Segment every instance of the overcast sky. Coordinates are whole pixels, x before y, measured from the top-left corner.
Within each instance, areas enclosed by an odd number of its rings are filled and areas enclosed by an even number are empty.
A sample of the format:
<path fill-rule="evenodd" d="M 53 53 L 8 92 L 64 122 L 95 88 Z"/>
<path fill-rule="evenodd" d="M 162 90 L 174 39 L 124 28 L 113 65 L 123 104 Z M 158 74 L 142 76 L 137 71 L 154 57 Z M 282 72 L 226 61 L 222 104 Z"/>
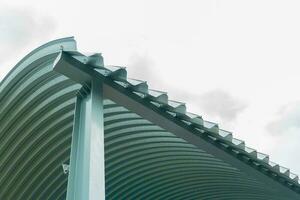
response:
<path fill-rule="evenodd" d="M 246 141 L 247 145 L 269 155 L 272 160 L 300 174 L 299 154 L 300 150 L 300 77 L 300 1 L 282 0 L 229 0 L 225 1 L 213 0 L 192 0 L 148 1 L 136 0 L 118 1 L 114 0 L 104 1 L 99 0 L 71 1 L 40 1 L 30 0 L 22 1 L 0 0 L 0 81 L 19 60 L 36 47 L 50 40 L 68 36 L 75 36 L 80 52 L 102 52 L 106 64 L 126 66 L 131 77 L 147 80 L 151 88 L 167 91 L 171 98 L 185 102 L 189 111 L 202 115 L 204 119 L 219 123 L 220 127 L 233 132 L 235 137 Z"/>

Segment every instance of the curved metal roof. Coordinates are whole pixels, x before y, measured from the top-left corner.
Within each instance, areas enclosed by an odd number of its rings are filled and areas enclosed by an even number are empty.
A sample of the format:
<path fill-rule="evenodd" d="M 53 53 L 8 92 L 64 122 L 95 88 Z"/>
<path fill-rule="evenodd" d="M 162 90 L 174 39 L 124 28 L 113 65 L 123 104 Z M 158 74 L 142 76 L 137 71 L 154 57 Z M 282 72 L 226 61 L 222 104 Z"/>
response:
<path fill-rule="evenodd" d="M 95 76 L 104 77 L 106 90 L 104 104 L 106 199 L 246 199 L 266 199 L 283 200 L 300 199 L 300 191 L 298 176 L 277 164 L 270 161 L 268 156 L 245 146 L 244 142 L 234 138 L 230 132 L 219 129 L 218 125 L 204 120 L 200 116 L 186 112 L 185 104 L 169 100 L 166 93 L 154 90 L 149 90 L 146 82 L 126 78 L 126 69 L 107 65 L 105 68 L 98 68 Z M 67 177 L 63 172 L 61 165 L 69 162 L 75 102 L 75 97 L 78 92 L 82 92 L 81 85 L 77 84 L 53 70 L 53 64 L 65 56 L 77 62 L 96 66 L 93 55 L 89 57 L 78 52 L 74 38 L 65 38 L 50 42 L 36 49 L 19 62 L 2 81 L 0 87 L 0 199 L 65 199 L 67 186 Z"/>

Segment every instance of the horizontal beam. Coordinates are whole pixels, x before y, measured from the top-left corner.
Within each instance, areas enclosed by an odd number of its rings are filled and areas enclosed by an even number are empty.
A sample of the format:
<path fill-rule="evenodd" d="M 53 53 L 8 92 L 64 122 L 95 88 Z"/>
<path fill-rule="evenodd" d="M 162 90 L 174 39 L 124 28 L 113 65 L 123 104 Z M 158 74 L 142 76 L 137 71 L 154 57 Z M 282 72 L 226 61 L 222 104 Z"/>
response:
<path fill-rule="evenodd" d="M 64 75 L 74 81 L 81 84 L 89 84 L 91 81 L 95 73 L 94 69 L 87 64 L 83 64 L 83 63 L 77 60 L 67 53 L 68 52 L 61 51 L 54 62 L 53 66 L 53 70 L 59 73 Z"/>
<path fill-rule="evenodd" d="M 213 144 L 198 136 L 192 131 L 188 129 L 183 127 L 176 119 L 170 117 L 164 112 L 153 106 L 150 102 L 146 101 L 110 80 L 106 79 L 103 86 L 104 92 L 104 97 L 110 99 L 116 103 L 125 107 L 131 111 L 134 112 L 142 117 L 159 126 L 167 131 L 176 135 L 176 136 L 185 140 L 189 143 L 220 159 L 234 167 L 242 172 L 255 179 L 269 186 L 275 190 L 282 192 L 282 195 L 288 196 L 292 199 L 299 199 L 300 195 L 295 192 L 287 187 L 278 182 L 242 161 L 220 148 Z"/>
<path fill-rule="evenodd" d="M 182 125 L 183 123 L 169 116 L 164 112 L 154 106 L 149 102 L 142 99 L 128 90 L 117 84 L 110 79 L 106 78 L 101 74 L 94 70 L 93 67 L 88 64 L 84 64 L 67 53 L 62 52 L 57 58 L 53 69 L 69 77 L 73 80 L 79 83 L 89 83 L 92 77 L 98 80 L 102 80 L 104 84 L 104 93 L 105 97 L 110 99 L 136 113 L 146 119 L 170 132 L 212 155 L 218 158 L 256 179 L 269 185 L 277 190 L 283 191 L 285 195 L 289 195 L 295 198 L 299 198 L 298 194 L 287 187 L 246 163 L 212 143 L 207 140 L 196 135 L 194 131 Z"/>

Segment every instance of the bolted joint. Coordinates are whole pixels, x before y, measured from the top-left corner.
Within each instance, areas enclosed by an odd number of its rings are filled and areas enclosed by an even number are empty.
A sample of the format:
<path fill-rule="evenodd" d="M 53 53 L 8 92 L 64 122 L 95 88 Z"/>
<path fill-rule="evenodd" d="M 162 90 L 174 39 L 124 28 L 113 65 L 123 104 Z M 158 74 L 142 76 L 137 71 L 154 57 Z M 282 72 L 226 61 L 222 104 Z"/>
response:
<path fill-rule="evenodd" d="M 67 164 L 62 164 L 63 172 L 64 174 L 68 174 L 69 172 L 69 165 Z"/>

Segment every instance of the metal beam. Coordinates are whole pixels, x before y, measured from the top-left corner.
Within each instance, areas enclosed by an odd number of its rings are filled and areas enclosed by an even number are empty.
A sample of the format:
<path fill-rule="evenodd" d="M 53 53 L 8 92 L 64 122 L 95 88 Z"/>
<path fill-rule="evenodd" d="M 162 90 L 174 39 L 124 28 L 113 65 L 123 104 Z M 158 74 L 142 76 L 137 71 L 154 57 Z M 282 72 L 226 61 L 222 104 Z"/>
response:
<path fill-rule="evenodd" d="M 174 134 L 178 137 L 183 139 L 210 154 L 220 159 L 253 178 L 274 188 L 274 191 L 281 191 L 282 195 L 285 195 L 291 197 L 291 199 L 299 199 L 299 194 L 298 194 L 287 187 L 274 180 L 256 169 L 255 169 L 248 164 L 238 159 L 232 155 L 200 137 L 191 130 L 183 127 L 183 123 L 179 124 L 173 117 L 173 119 L 164 112 L 160 110 L 150 103 L 140 98 L 136 95 L 123 88 L 112 81 L 106 79 L 103 86 L 104 92 L 104 97 L 110 99 L 116 103 L 125 107 L 131 111 L 136 113 L 142 117 L 157 125 Z"/>
<path fill-rule="evenodd" d="M 282 191 L 283 194 L 293 197 L 294 199 L 299 198 L 298 194 L 293 192 L 287 187 L 274 180 L 256 169 L 255 169 L 248 164 L 238 159 L 229 153 L 212 144 L 208 141 L 196 135 L 193 131 L 188 128 L 186 128 L 175 119 L 169 116 L 164 112 L 154 106 L 150 103 L 138 97 L 127 89 L 120 86 L 110 79 L 108 79 L 95 71 L 86 64 L 81 63 L 70 56 L 66 55 L 67 57 L 63 59 L 58 59 L 57 66 L 61 66 L 66 64 L 59 64 L 65 62 L 70 63 L 69 68 L 66 72 L 69 73 L 73 70 L 77 75 L 75 81 L 81 82 L 87 82 L 80 77 L 80 69 L 86 75 L 103 82 L 103 90 L 105 98 L 108 98 L 136 113 L 146 119 L 170 132 L 203 150 L 209 153 L 240 170 L 252 177 L 271 186 L 275 190 Z"/>

